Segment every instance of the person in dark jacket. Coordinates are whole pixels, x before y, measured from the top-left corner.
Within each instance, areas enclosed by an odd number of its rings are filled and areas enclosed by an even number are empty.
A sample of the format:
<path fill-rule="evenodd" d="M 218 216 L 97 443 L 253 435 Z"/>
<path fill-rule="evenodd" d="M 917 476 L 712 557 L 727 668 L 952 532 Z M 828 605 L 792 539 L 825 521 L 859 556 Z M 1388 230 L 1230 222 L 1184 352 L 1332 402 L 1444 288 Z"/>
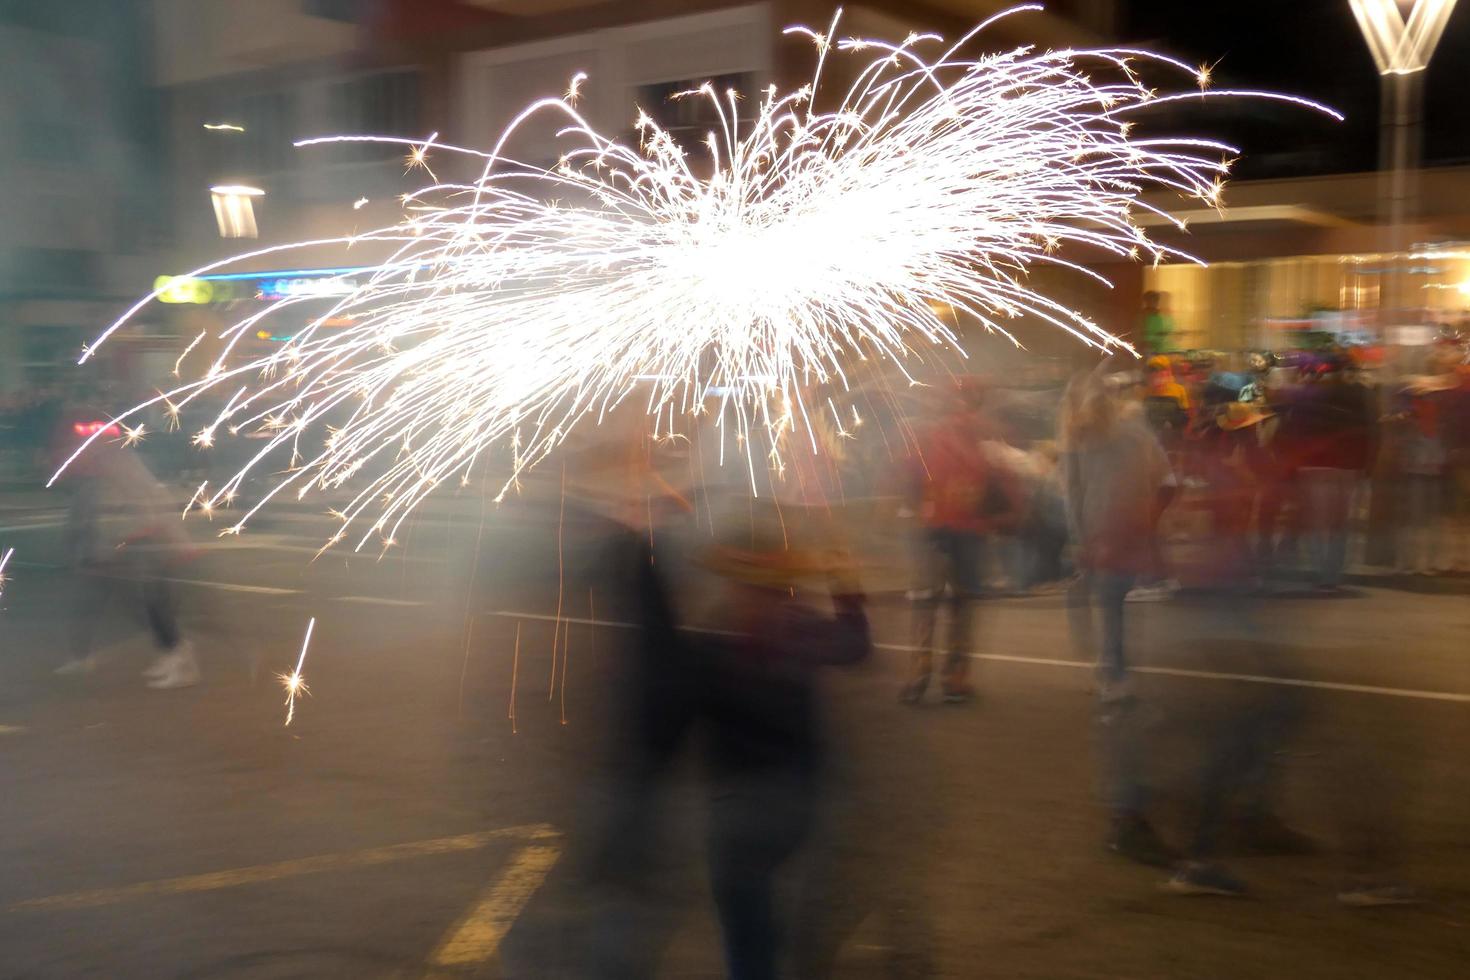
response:
<path fill-rule="evenodd" d="M 779 513 L 770 505 L 757 508 L 750 528 L 737 527 L 708 553 L 705 564 L 719 577 L 717 611 L 710 629 L 694 631 L 688 640 L 703 676 L 701 719 L 706 730 L 705 761 L 710 793 L 708 852 L 711 885 L 724 937 L 728 976 L 735 980 L 772 980 L 776 975 L 778 933 L 774 896 L 774 876 L 807 837 L 821 781 L 817 672 L 823 667 L 855 664 L 867 658 L 872 648 L 862 593 L 846 562 L 814 564 L 810 556 L 786 549 Z M 829 574 L 832 614 L 821 613 L 798 597 L 795 584 L 815 571 Z"/>
<path fill-rule="evenodd" d="M 743 501 L 717 522 L 719 537 L 690 558 L 670 536 L 656 564 L 648 535 L 629 531 L 616 535 L 621 577 L 628 583 L 641 635 L 626 694 L 628 742 L 611 819 L 596 850 L 596 874 L 629 894 L 640 894 L 658 844 L 659 798 L 684 747 L 692 741 L 700 747 L 709 802 L 706 848 L 711 888 L 723 936 L 728 976 L 734 980 L 775 980 L 780 942 L 774 885 L 777 874 L 808 838 L 824 781 L 818 677 L 823 667 L 855 664 L 870 656 L 871 642 L 863 595 L 848 561 L 818 556 L 816 550 L 788 546 L 781 514 L 769 500 Z M 593 970 L 597 976 L 642 976 L 652 971 L 628 962 L 647 959 L 610 940 Z M 831 613 L 817 610 L 801 585 L 826 577 Z M 609 915 L 619 927 L 630 928 L 621 909 Z M 805 524 L 786 514 L 788 528 Z"/>

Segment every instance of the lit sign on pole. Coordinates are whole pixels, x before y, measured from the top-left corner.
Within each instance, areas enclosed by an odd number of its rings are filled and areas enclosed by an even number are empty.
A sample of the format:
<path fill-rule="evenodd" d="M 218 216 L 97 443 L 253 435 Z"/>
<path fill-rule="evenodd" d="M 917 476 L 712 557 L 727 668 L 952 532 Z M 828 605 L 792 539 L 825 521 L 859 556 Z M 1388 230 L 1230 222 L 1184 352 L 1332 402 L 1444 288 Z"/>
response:
<path fill-rule="evenodd" d="M 269 301 L 318 297 L 327 298 L 348 295 L 359 287 L 358 274 L 371 271 L 369 267 L 298 269 L 196 276 L 158 276 L 153 283 L 160 303 L 205 305 L 248 299 Z"/>

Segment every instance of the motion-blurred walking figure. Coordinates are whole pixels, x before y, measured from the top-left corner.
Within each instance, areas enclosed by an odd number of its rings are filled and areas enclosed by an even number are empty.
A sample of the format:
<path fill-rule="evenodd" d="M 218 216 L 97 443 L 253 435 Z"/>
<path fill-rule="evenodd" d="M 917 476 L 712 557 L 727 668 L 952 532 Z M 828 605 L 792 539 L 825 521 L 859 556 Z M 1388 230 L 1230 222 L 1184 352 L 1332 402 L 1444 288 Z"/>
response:
<path fill-rule="evenodd" d="M 1358 487 L 1372 466 L 1376 450 L 1376 412 L 1370 392 L 1347 375 L 1351 365 L 1346 356 L 1333 353 L 1315 359 L 1303 373 L 1304 383 L 1282 394 L 1283 419 L 1275 441 L 1278 455 L 1286 456 L 1286 469 L 1297 477 L 1302 503 L 1302 518 L 1317 587 L 1331 592 L 1340 588 L 1347 562 L 1349 537 Z"/>
<path fill-rule="evenodd" d="M 1137 403 L 1121 401 L 1109 390 L 1104 366 L 1075 379 L 1065 393 L 1060 421 L 1061 461 L 1067 513 L 1080 574 L 1070 600 L 1074 638 L 1089 654 L 1096 650 L 1101 738 L 1111 826 L 1107 846 L 1126 857 L 1150 864 L 1166 865 L 1171 857 L 1144 816 L 1145 796 L 1140 768 L 1137 722 L 1125 648 L 1124 612 L 1126 595 L 1139 575 L 1147 574 L 1155 565 L 1154 539 L 1162 512 L 1173 492 L 1174 480 L 1164 451 L 1148 426 Z M 1101 612 L 1101 638 L 1094 624 L 1093 607 Z"/>
<path fill-rule="evenodd" d="M 973 699 L 975 691 L 969 678 L 973 604 L 982 592 L 982 565 L 988 533 L 1014 524 L 1019 515 L 1020 495 L 1007 474 L 991 463 L 983 445 L 987 434 L 980 418 L 984 392 L 968 384 L 949 397 L 940 418 L 919 436 L 919 452 L 914 462 L 908 507 L 918 519 L 917 581 L 912 592 L 912 640 L 915 650 L 910 679 L 900 694 L 904 703 L 920 703 L 929 685 L 933 667 L 939 605 L 947 599 L 950 619 L 942 682 L 944 700 L 957 703 Z"/>
<path fill-rule="evenodd" d="M 816 670 L 823 666 L 855 664 L 870 655 L 871 641 L 860 587 L 844 561 L 833 569 L 829 588 L 834 615 L 824 615 L 797 598 L 793 587 L 805 569 L 802 555 L 787 550 L 778 516 L 769 508 L 757 509 L 751 529 L 738 528 L 710 551 L 707 563 L 723 582 L 714 630 L 690 638 L 708 673 L 703 689 L 707 727 L 707 767 L 711 796 L 709 843 L 710 880 L 725 940 L 728 975 L 733 980 L 775 980 L 778 932 L 774 900 L 774 875 L 808 835 L 820 787 Z"/>
<path fill-rule="evenodd" d="M 94 631 L 114 593 L 121 593 L 140 603 L 160 656 L 144 673 L 149 687 L 162 689 L 192 686 L 202 678 L 192 644 L 182 636 L 177 622 L 175 593 L 169 578 L 172 567 L 188 556 L 188 544 L 176 506 L 136 453 L 115 440 L 95 445 L 69 467 L 64 482 L 70 493 L 67 532 L 68 549 L 75 577 L 75 607 L 71 617 L 70 659 L 56 671 L 62 674 L 87 673 L 98 665 L 92 649 Z"/>
<path fill-rule="evenodd" d="M 628 696 L 629 750 L 609 827 L 602 834 L 594 877 L 633 897 L 647 892 L 653 856 L 665 843 L 659 838 L 662 792 L 673 779 L 677 756 L 691 740 L 700 747 L 709 803 L 706 849 L 710 885 L 724 940 L 727 976 L 734 980 L 775 980 L 782 939 L 775 889 L 776 875 L 809 838 L 824 783 L 817 674 L 822 667 L 856 664 L 870 656 L 871 642 L 861 589 L 847 558 L 829 558 L 830 549 L 788 544 L 788 535 L 809 524 L 791 513 L 764 499 L 733 508 L 716 518 L 716 542 L 697 547 L 686 566 L 674 531 L 656 566 L 647 536 L 631 532 L 622 538 L 626 580 L 632 591 L 643 637 Z M 633 935 L 638 926 L 629 909 L 618 906 L 607 916 L 616 928 L 599 927 L 589 972 L 598 977 L 652 976 L 657 958 L 647 947 L 661 937 Z M 825 575 L 829 594 L 810 596 L 803 586 Z"/>

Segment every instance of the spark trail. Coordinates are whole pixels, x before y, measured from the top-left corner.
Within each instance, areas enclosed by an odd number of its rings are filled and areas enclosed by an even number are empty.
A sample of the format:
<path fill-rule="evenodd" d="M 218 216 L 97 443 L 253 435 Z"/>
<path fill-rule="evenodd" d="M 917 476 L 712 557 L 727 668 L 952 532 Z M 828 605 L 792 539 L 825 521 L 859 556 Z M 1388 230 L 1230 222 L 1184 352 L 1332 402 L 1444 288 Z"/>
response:
<path fill-rule="evenodd" d="M 1082 262 L 1097 257 L 1193 258 L 1150 238 L 1136 219 L 1149 214 L 1183 225 L 1143 198 L 1145 190 L 1167 190 L 1217 206 L 1234 148 L 1210 139 L 1137 135 L 1139 115 L 1161 105 L 1226 97 L 1279 100 L 1337 115 L 1291 95 L 1210 89 L 1207 72 L 1167 56 L 1128 48 L 961 54 L 994 17 L 951 46 L 931 34 L 888 43 L 795 27 L 817 50 L 813 81 L 791 92 L 735 93 L 705 85 L 680 97 L 706 99 L 719 122 L 696 152 L 638 109 L 636 146 L 597 133 L 575 107 L 581 75 L 564 95 L 525 107 L 487 152 L 425 140 L 340 135 L 301 143 L 373 141 L 406 148 L 407 167 L 427 170 L 429 153 L 468 159 L 479 175 L 462 183 L 439 181 L 405 196 L 402 221 L 361 235 L 266 248 L 197 270 L 195 275 L 306 246 L 384 247 L 392 253 L 339 297 L 286 297 L 226 329 L 187 381 L 119 417 L 120 422 L 157 404 L 174 416 L 211 391 L 226 402 L 192 438 L 203 447 L 224 433 L 261 432 L 260 449 L 234 477 L 198 493 L 192 504 L 209 510 L 231 503 L 251 470 L 277 471 L 276 482 L 223 533 L 236 533 L 272 497 L 348 486 L 354 491 L 328 544 L 389 545 L 411 508 L 444 482 L 463 484 L 482 456 L 500 466 L 498 500 L 577 428 L 594 425 L 621 406 L 646 413 L 656 437 L 693 424 L 715 425 L 732 440 L 755 488 L 757 469 L 781 465 L 752 444 L 819 449 L 811 416 L 830 410 L 840 431 L 849 406 L 840 404 L 855 364 L 881 361 L 912 382 L 916 365 L 961 354 L 955 313 L 1005 337 L 1020 318 L 1052 325 L 1099 349 L 1125 346 L 1088 317 L 1033 288 L 1031 272 L 1050 265 L 1107 283 Z M 520 163 L 508 156 L 512 138 L 531 125 L 553 128 L 563 152 L 549 169 Z M 296 315 L 301 329 L 269 355 L 244 354 L 241 346 L 266 316 Z M 82 361 L 156 295 L 144 297 L 85 350 Z M 850 84 L 824 84 L 824 66 L 844 58 Z M 1144 77 L 1156 72 L 1178 86 L 1156 90 Z"/>
<path fill-rule="evenodd" d="M 298 695 L 310 696 L 310 691 L 305 683 L 301 672 L 314 628 L 315 618 L 311 617 L 308 624 L 296 666 L 291 672 L 277 675 L 287 693 L 285 704 L 287 711 L 284 725 L 288 727 L 294 719 L 295 702 Z"/>

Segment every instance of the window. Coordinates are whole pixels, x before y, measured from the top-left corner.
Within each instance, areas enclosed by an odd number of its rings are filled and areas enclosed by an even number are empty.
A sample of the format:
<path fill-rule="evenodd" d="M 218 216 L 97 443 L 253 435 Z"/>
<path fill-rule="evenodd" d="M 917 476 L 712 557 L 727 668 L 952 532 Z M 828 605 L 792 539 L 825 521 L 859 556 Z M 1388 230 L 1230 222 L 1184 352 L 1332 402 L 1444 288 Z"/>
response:
<path fill-rule="evenodd" d="M 25 247 L 14 250 L 12 265 L 13 288 L 15 292 L 28 295 L 66 298 L 90 296 L 95 292 L 97 281 L 97 254 L 88 250 Z"/>
<path fill-rule="evenodd" d="M 741 72 L 701 78 L 672 81 L 641 86 L 637 91 L 637 103 L 657 124 L 666 130 L 689 151 L 712 130 L 719 131 L 721 124 L 720 114 L 710 97 L 700 94 L 677 96 L 681 93 L 696 90 L 707 82 L 712 85 L 728 120 L 729 108 L 725 92 L 732 89 L 739 93 L 738 118 L 743 128 L 755 120 L 760 99 L 765 94 L 757 91 L 755 73 Z"/>
<path fill-rule="evenodd" d="M 215 181 L 262 177 L 287 171 L 293 167 L 295 150 L 292 145 L 295 114 L 292 94 L 281 89 L 242 93 L 227 91 L 213 101 L 205 122 L 224 122 L 243 127 L 243 132 L 228 130 L 204 132 L 208 167 L 207 179 Z"/>
<path fill-rule="evenodd" d="M 328 89 L 328 115 L 330 131 L 334 133 L 382 136 L 423 137 L 428 134 L 421 132 L 420 79 L 417 72 L 409 69 L 355 77 L 334 83 Z M 381 144 L 357 143 L 331 148 L 335 159 L 345 161 L 382 160 L 403 155 L 401 148 Z"/>

